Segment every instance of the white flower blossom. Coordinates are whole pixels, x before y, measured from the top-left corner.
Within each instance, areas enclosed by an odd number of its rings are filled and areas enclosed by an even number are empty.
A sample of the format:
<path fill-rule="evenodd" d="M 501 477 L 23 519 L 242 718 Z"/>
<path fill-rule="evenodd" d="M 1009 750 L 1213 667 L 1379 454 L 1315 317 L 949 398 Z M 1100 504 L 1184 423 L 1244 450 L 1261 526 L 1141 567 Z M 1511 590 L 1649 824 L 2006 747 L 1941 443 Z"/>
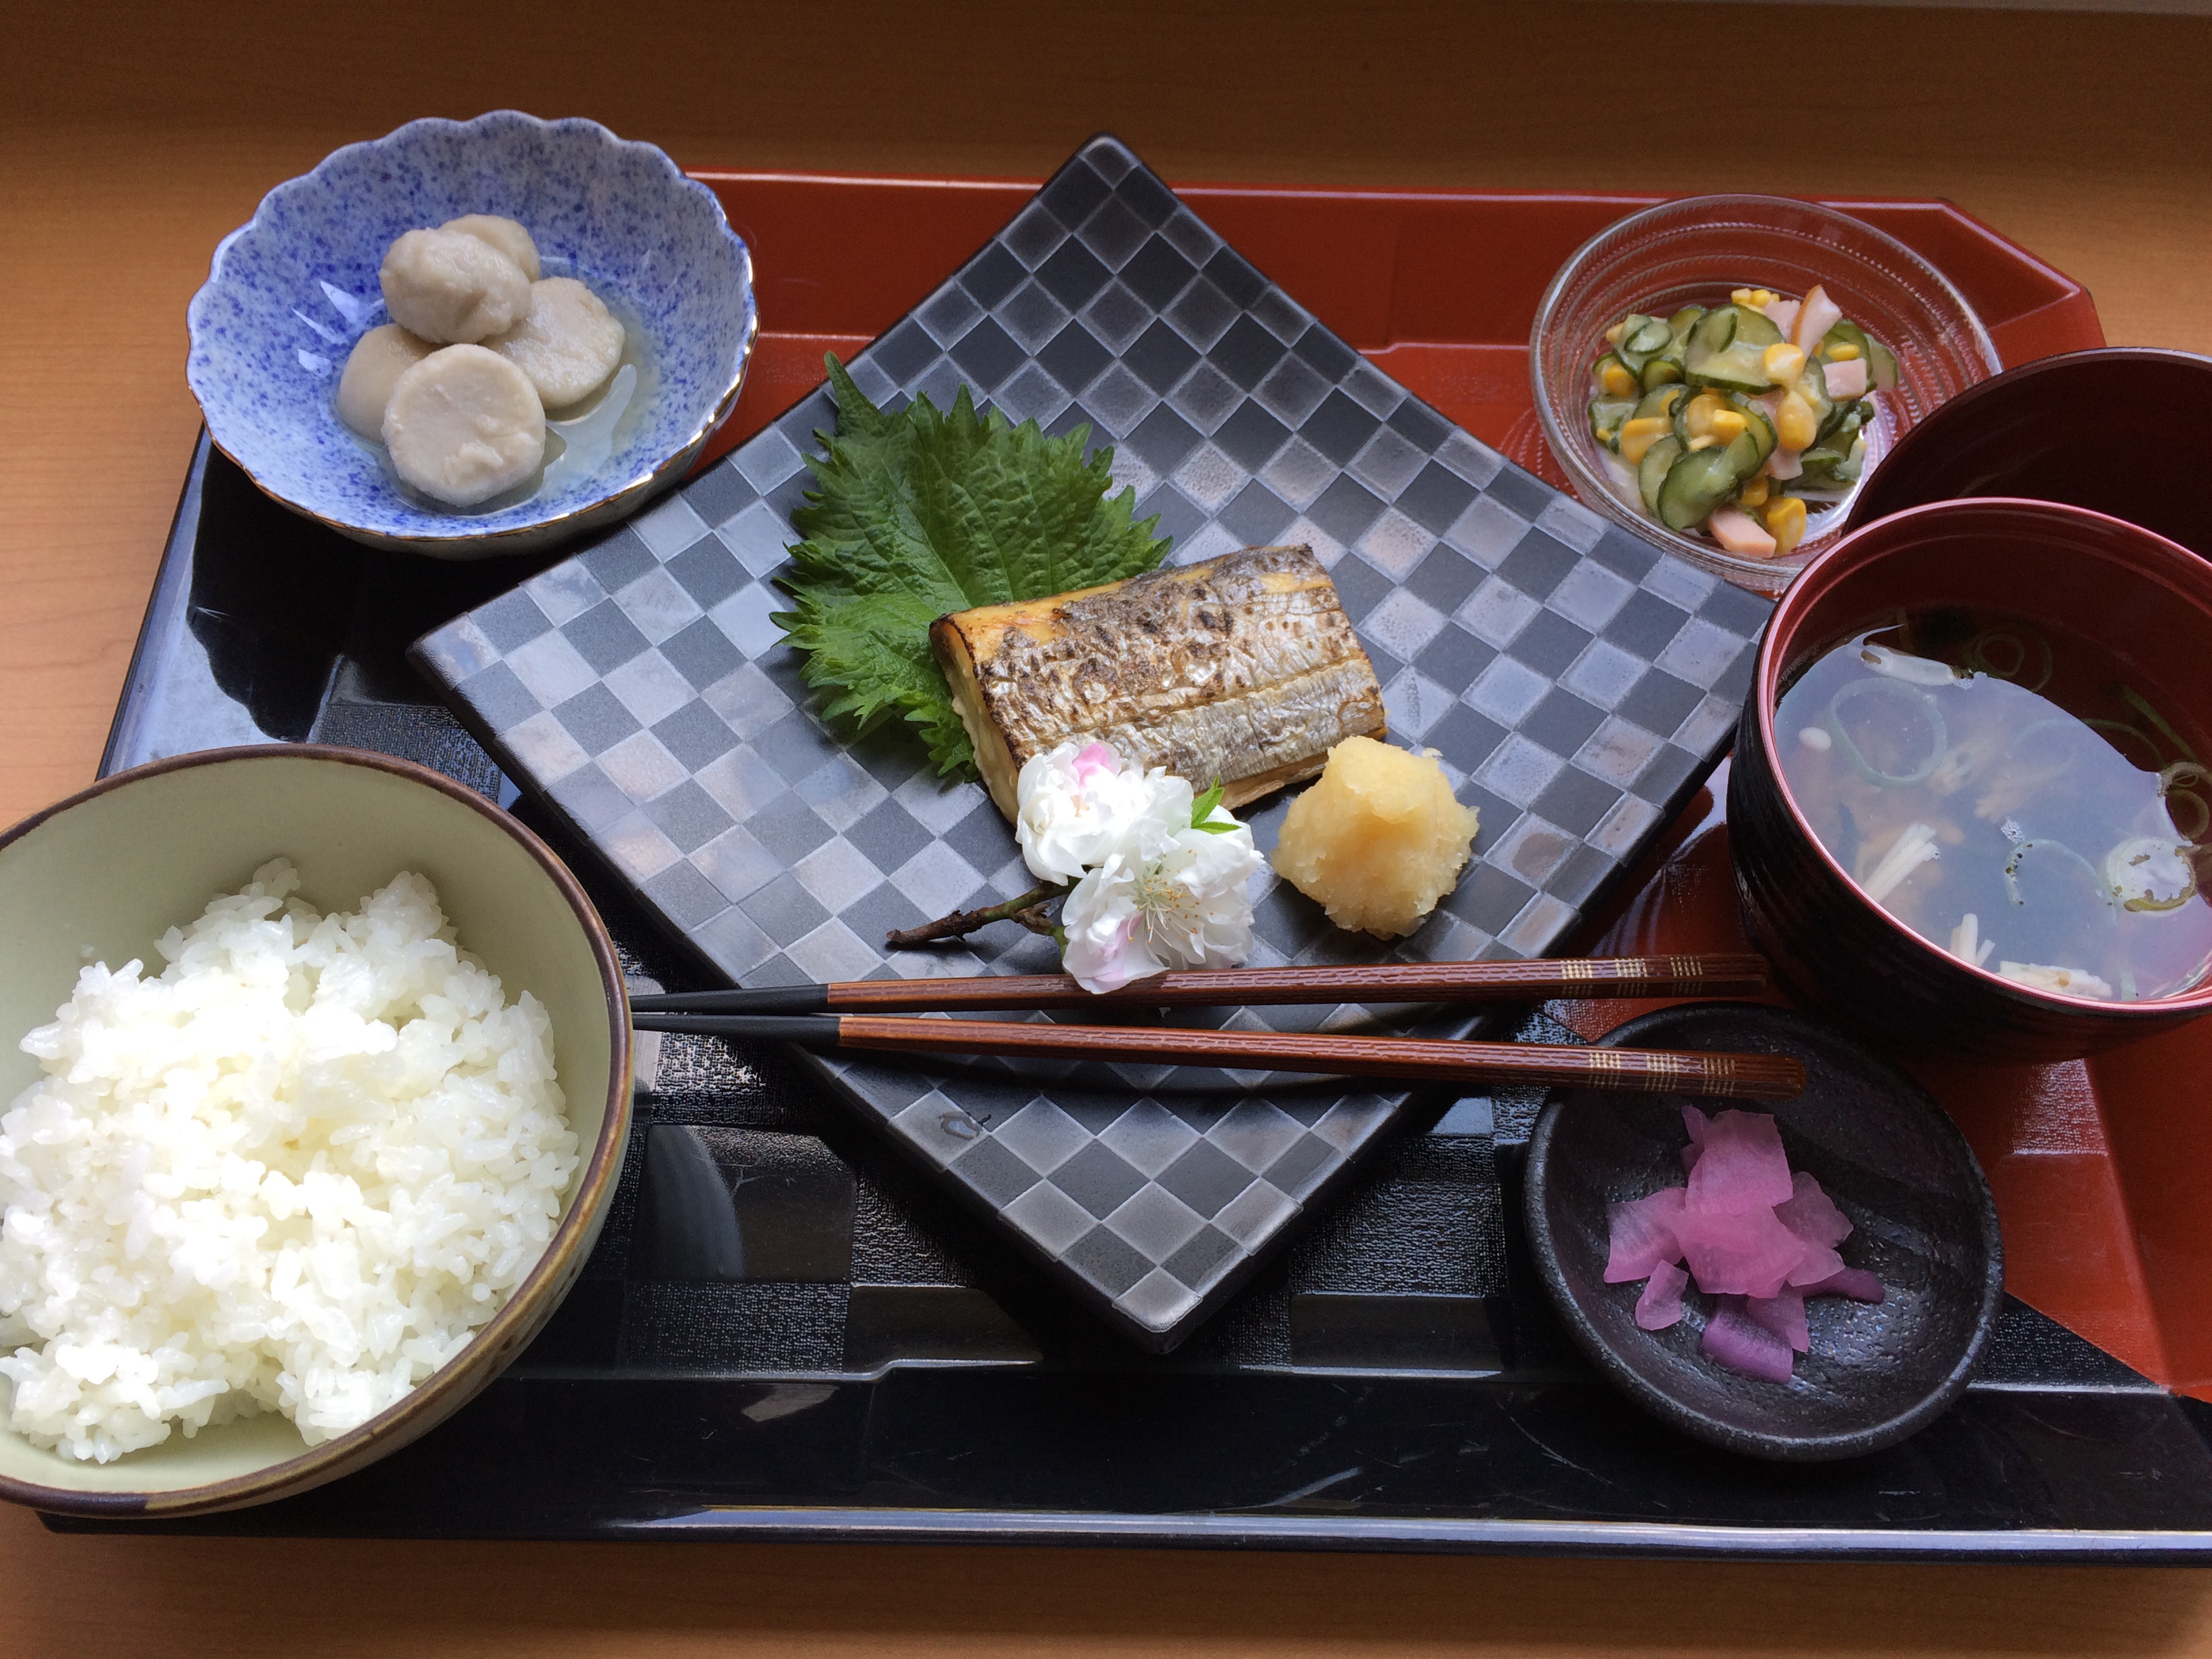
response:
<path fill-rule="evenodd" d="M 1207 821 L 1236 826 L 1220 833 L 1192 826 L 1193 793 L 1188 782 L 1154 770 L 1151 808 L 1101 865 L 1084 876 L 1061 906 L 1065 967 L 1088 991 L 1104 992 L 1170 968 L 1238 966 L 1251 951 L 1254 918 L 1248 890 L 1251 878 L 1265 866 L 1248 830 L 1217 805 Z"/>
<path fill-rule="evenodd" d="M 1073 881 L 1105 860 L 1126 838 L 1131 827 L 1146 811 L 1154 793 L 1141 767 L 1124 763 L 1113 747 L 1096 741 L 1080 746 L 1069 741 L 1025 763 L 1018 779 L 1017 839 L 1030 870 L 1043 881 Z"/>

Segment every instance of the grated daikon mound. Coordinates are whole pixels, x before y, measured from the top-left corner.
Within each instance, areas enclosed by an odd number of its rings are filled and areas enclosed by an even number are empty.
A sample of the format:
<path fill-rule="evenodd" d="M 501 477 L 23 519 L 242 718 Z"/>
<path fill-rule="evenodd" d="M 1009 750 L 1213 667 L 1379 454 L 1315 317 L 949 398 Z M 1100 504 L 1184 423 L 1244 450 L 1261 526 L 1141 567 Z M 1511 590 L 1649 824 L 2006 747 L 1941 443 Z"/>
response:
<path fill-rule="evenodd" d="M 263 1410 L 282 1412 L 315 1445 L 381 1413 L 460 1351 L 540 1258 L 580 1160 L 565 1115 L 545 1010 L 526 990 L 510 1006 L 497 977 L 459 950 L 428 880 L 402 872 L 351 913 L 320 915 L 296 897 L 294 866 L 279 858 L 156 945 L 167 967 L 149 981 L 138 963 L 86 967 L 58 1018 L 21 1041 L 46 1072 L 0 1120 L 0 1372 L 13 1382 L 9 1425 L 34 1443 L 97 1462 Z"/>
<path fill-rule="evenodd" d="M 1273 868 L 1302 892 L 1323 905 L 1334 925 L 1393 938 L 1414 933 L 1442 896 L 1452 890 L 1469 859 L 1479 825 L 1477 811 L 1458 803 L 1433 751 L 1413 754 L 1363 736 L 1346 738 L 1330 750 L 1321 779 L 1292 803 L 1285 817 L 1273 859 Z"/>

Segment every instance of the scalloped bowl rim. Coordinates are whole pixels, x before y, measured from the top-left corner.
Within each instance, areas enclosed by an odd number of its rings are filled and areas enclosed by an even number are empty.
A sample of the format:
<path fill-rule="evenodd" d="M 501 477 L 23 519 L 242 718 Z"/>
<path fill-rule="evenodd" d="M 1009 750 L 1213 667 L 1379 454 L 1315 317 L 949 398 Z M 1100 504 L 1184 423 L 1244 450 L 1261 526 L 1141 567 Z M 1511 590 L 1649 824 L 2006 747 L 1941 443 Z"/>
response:
<path fill-rule="evenodd" d="M 759 326 L 751 250 L 731 226 L 720 199 L 710 188 L 688 177 L 665 152 L 648 141 L 623 138 L 599 122 L 584 117 L 543 118 L 502 106 L 464 121 L 430 116 L 408 121 L 380 137 L 339 146 L 307 172 L 279 183 L 264 194 L 249 220 L 222 237 L 211 257 L 208 276 L 187 303 L 187 382 L 200 409 L 210 442 L 265 494 L 288 508 L 349 537 L 441 556 L 488 556 L 544 544 L 549 532 L 574 519 L 600 525 L 636 509 L 677 468 L 688 464 L 735 405 L 757 343 Z M 563 496 L 561 508 L 487 530 L 467 528 L 474 520 L 461 518 L 451 531 L 415 526 L 398 528 L 364 523 L 320 509 L 268 483 L 235 441 L 225 441 L 220 398 L 211 410 L 195 363 L 207 310 L 221 289 L 232 252 L 246 238 L 267 228 L 285 200 L 295 193 L 325 187 L 340 167 L 390 146 L 429 134 L 470 137 L 519 123 L 544 134 L 586 138 L 598 145 L 658 158 L 661 171 L 679 192 L 702 201 L 734 254 L 739 295 L 740 339 L 724 384 L 703 413 L 665 453 L 640 452 L 618 482 L 611 480 L 587 497 Z"/>

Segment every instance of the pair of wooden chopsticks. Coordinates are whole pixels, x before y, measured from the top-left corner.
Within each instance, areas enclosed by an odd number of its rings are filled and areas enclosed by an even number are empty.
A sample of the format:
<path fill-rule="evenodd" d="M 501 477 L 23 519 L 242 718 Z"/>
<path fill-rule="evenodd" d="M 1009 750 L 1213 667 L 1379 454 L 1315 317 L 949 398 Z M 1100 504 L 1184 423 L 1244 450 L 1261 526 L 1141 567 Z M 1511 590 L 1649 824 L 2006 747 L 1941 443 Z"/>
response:
<path fill-rule="evenodd" d="M 636 1030 L 790 1041 L 811 1047 L 1242 1067 L 1462 1084 L 1526 1082 L 1753 1098 L 1789 1098 L 1804 1087 L 1803 1067 L 1787 1056 L 1501 1043 L 1346 1035 L 888 1018 L 885 1013 L 1127 1006 L 1178 1006 L 1755 995 L 1767 988 L 1768 964 L 1755 954 L 1170 971 L 1104 994 L 1086 992 L 1066 975 L 877 981 L 637 996 L 630 1003 Z"/>

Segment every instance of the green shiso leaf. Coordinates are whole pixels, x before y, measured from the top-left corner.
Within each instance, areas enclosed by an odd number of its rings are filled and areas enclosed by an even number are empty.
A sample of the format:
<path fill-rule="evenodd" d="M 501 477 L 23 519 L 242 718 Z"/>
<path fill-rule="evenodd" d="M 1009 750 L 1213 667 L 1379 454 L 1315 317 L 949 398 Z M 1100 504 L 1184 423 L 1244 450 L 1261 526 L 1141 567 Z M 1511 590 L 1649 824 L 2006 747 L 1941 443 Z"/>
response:
<path fill-rule="evenodd" d="M 825 453 L 807 458 L 817 487 L 793 517 L 803 541 L 790 549 L 793 567 L 777 579 L 794 605 L 773 618 L 805 657 L 804 678 L 823 693 L 824 716 L 855 735 L 894 717 L 915 729 L 939 774 L 975 776 L 972 747 L 928 642 L 930 623 L 950 612 L 1115 581 L 1156 568 L 1170 544 L 1152 536 L 1158 517 L 1135 523 L 1132 488 L 1110 496 L 1112 449 L 1085 453 L 1089 428 L 1048 439 L 1033 421 L 1012 427 L 996 410 L 980 417 L 964 386 L 949 413 L 938 410 L 925 396 L 896 413 L 877 410 L 831 354 L 825 360 L 839 416 L 836 434 L 817 433 Z"/>

